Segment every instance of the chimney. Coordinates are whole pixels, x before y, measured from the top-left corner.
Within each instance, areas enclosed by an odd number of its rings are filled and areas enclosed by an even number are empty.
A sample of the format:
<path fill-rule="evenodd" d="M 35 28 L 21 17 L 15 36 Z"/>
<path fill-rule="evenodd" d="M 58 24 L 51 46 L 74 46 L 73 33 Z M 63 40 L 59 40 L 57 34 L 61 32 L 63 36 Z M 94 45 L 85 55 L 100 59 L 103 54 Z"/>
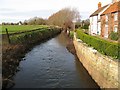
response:
<path fill-rule="evenodd" d="M 120 0 L 112 0 L 112 3 L 114 3 L 118 1 L 120 1 Z"/>
<path fill-rule="evenodd" d="M 98 9 L 101 8 L 101 2 L 99 2 L 98 5 Z"/>

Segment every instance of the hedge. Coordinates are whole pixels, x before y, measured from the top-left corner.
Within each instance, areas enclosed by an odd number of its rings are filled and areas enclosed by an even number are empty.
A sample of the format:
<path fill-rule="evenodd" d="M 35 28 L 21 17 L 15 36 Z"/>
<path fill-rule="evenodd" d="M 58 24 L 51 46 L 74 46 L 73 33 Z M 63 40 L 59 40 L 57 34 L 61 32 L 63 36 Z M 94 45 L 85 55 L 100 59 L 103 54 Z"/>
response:
<path fill-rule="evenodd" d="M 95 49 L 101 53 L 105 55 L 110 56 L 117 59 L 120 59 L 120 51 L 119 53 L 120 49 L 120 45 L 119 45 L 116 43 L 110 42 L 106 40 L 101 39 L 97 37 L 88 35 L 81 31 L 82 30 L 78 30 L 76 31 L 77 35 L 77 38 L 81 39 L 81 40 L 87 44 L 89 45 L 87 46 L 91 46 Z"/>
<path fill-rule="evenodd" d="M 50 28 L 52 29 L 45 28 L 44 29 L 36 30 L 38 31 L 26 32 L 21 34 L 15 35 L 10 36 L 11 45 L 12 44 L 16 44 L 20 43 L 25 44 L 29 44 L 41 41 L 45 39 L 45 38 L 49 38 L 54 36 L 59 33 L 60 33 L 60 29 L 56 28 Z"/>
<path fill-rule="evenodd" d="M 112 31 L 109 36 L 110 39 L 112 40 L 116 40 L 116 42 L 119 38 L 119 36 L 118 32 L 116 32 Z"/>

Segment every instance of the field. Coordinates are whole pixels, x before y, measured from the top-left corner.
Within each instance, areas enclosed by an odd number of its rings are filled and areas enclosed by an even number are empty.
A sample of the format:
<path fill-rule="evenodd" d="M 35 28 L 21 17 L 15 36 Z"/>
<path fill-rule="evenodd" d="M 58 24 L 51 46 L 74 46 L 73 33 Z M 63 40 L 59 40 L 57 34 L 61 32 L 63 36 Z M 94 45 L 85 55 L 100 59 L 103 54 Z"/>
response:
<path fill-rule="evenodd" d="M 0 24 L 0 34 L 6 34 L 6 28 L 7 28 L 9 33 L 13 33 L 25 31 L 32 30 L 40 28 L 44 28 L 49 26 L 41 25 L 3 25 L 1 26 Z"/>
<path fill-rule="evenodd" d="M 20 37 L 22 34 L 21 32 L 25 32 L 28 33 L 26 31 L 36 30 L 37 29 L 42 30 L 42 28 L 45 29 L 49 27 L 45 25 L 0 25 L 0 36 L 2 33 L 2 43 L 1 40 L 0 41 L 0 45 L 1 43 L 4 45 L 8 45 L 8 39 L 6 35 L 6 27 L 8 29 L 8 33 L 10 34 L 14 34 L 12 35 L 10 35 L 10 37 L 9 37 L 12 42 L 11 37 L 13 37 L 17 36 L 13 33 L 18 33 Z M 16 36 L 14 36 L 14 35 L 15 35 Z"/>

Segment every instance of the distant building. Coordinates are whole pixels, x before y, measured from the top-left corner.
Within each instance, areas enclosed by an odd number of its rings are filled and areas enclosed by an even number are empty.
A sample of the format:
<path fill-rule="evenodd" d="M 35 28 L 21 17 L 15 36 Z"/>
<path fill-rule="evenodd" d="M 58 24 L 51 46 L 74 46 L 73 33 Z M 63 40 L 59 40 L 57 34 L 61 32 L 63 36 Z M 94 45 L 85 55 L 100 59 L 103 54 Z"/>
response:
<path fill-rule="evenodd" d="M 20 21 L 19 20 L 18 25 L 22 25 L 22 22 Z"/>
<path fill-rule="evenodd" d="M 95 12 L 90 15 L 90 20 L 89 33 L 92 35 L 100 35 L 101 33 L 101 21 L 100 16 L 109 6 L 110 5 L 106 5 L 102 7 L 100 6 L 102 5 L 100 1 L 98 4 L 98 8 Z"/>

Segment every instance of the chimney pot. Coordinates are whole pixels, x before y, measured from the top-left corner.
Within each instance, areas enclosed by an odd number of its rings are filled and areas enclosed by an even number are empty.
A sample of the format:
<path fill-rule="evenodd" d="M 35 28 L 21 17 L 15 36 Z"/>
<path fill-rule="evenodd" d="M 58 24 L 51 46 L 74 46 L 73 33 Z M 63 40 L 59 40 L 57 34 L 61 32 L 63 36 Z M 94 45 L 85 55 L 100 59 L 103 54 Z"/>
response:
<path fill-rule="evenodd" d="M 112 3 L 114 3 L 118 1 L 120 1 L 120 0 L 112 0 Z"/>
<path fill-rule="evenodd" d="M 101 8 L 101 4 L 102 5 L 100 1 L 98 4 L 98 9 Z"/>

